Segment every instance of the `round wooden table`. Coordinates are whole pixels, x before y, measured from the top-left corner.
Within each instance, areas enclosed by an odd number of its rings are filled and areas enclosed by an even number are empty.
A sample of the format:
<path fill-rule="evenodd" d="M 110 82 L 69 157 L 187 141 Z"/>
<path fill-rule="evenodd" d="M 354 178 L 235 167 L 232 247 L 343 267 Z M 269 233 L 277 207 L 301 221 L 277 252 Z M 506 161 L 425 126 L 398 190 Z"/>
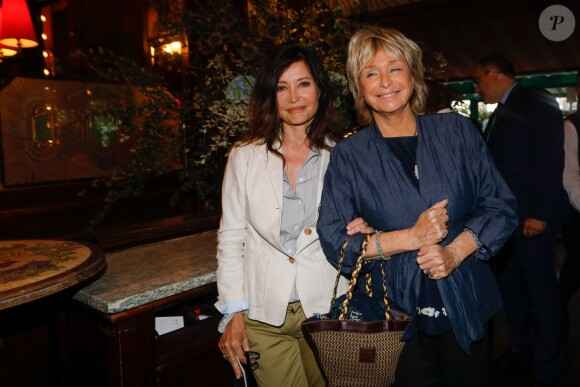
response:
<path fill-rule="evenodd" d="M 85 242 L 57 240 L 6 240 L 0 242 L 0 310 L 27 303 L 61 291 L 77 284 L 101 272 L 106 266 L 104 254 L 99 246 Z"/>

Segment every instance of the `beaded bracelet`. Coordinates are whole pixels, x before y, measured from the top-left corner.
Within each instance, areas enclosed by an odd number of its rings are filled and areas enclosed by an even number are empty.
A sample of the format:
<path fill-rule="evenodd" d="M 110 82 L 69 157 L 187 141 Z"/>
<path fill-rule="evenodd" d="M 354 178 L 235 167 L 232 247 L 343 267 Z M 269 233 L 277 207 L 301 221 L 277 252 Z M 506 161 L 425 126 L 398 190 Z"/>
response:
<path fill-rule="evenodd" d="M 381 248 L 380 239 L 380 237 L 381 231 L 376 231 L 375 234 L 375 239 L 376 249 L 379 257 L 382 261 L 386 261 L 392 258 L 390 257 L 392 256 L 385 256 Z"/>
<path fill-rule="evenodd" d="M 463 230 L 469 233 L 473 238 L 476 243 L 476 250 L 475 254 L 477 255 L 483 247 L 483 245 L 482 243 L 479 239 L 478 235 L 470 229 L 466 227 Z"/>

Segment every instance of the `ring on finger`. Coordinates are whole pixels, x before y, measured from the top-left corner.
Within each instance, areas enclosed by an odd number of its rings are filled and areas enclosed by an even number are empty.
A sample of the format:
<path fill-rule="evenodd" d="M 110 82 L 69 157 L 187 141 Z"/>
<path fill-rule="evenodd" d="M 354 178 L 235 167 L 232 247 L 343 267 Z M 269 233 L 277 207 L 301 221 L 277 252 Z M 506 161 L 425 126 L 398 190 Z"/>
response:
<path fill-rule="evenodd" d="M 229 359 L 229 355 L 225 354 L 224 353 L 223 357 L 226 361 L 227 360 Z"/>
<path fill-rule="evenodd" d="M 432 278 L 434 274 L 432 273 L 430 269 L 427 269 L 427 274 L 429 278 Z"/>

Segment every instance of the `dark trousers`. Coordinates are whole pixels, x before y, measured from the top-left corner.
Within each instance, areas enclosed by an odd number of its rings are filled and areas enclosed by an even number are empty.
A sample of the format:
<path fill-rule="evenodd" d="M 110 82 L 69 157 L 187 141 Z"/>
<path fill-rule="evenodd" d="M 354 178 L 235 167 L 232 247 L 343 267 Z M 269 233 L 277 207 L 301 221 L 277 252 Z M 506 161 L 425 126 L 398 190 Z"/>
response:
<path fill-rule="evenodd" d="M 487 336 L 480 341 L 471 344 L 470 355 L 466 354 L 460 347 L 453 333 L 449 332 L 438 336 L 431 336 L 418 332 L 412 339 L 406 342 L 398 362 L 394 387 L 462 387 L 466 386 L 475 387 L 485 387 L 489 385 L 489 340 Z"/>
<path fill-rule="evenodd" d="M 566 259 L 562 267 L 559 281 L 560 297 L 564 314 L 564 321 L 568 330 L 569 325 L 568 306 L 573 295 L 580 287 L 580 215 L 575 209 L 571 208 L 571 223 L 563 227 L 561 233 L 563 242 L 566 252 Z"/>
<path fill-rule="evenodd" d="M 509 335 L 509 349 L 533 352 L 533 360 L 534 376 L 539 380 L 547 382 L 556 382 L 559 370 L 563 357 L 563 326 L 558 286 L 555 269 L 555 250 L 556 234 L 546 234 L 531 238 L 511 238 L 502 250 L 496 259 L 498 266 L 498 284 L 503 298 L 507 319 Z"/>

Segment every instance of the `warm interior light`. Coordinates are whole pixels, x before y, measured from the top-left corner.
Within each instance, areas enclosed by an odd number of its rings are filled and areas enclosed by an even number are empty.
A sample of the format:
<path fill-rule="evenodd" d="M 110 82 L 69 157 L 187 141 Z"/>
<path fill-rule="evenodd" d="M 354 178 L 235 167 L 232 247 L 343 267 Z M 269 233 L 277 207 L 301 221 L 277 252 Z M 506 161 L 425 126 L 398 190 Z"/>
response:
<path fill-rule="evenodd" d="M 17 54 L 17 51 L 10 48 L 2 45 L 0 43 L 0 60 L 1 62 L 1 58 L 13 56 Z"/>
<path fill-rule="evenodd" d="M 164 51 L 169 54 L 181 54 L 181 42 L 177 41 L 166 44 L 162 46 L 163 51 Z"/>
<path fill-rule="evenodd" d="M 3 57 L 8 57 L 16 55 L 17 51 L 5 46 L 1 44 L 0 45 L 0 62 Z M 1 32 L 2 18 L 2 10 L 0 6 L 0 30 Z"/>
<path fill-rule="evenodd" d="M 181 42 L 175 41 L 177 42 L 173 42 L 170 44 L 172 48 L 172 51 L 176 53 L 181 53 Z"/>
<path fill-rule="evenodd" d="M 32 22 L 29 10 L 25 0 L 3 0 L 2 4 L 3 22 L 0 29 L 0 43 L 11 48 L 26 48 L 38 46 L 37 37 Z"/>

